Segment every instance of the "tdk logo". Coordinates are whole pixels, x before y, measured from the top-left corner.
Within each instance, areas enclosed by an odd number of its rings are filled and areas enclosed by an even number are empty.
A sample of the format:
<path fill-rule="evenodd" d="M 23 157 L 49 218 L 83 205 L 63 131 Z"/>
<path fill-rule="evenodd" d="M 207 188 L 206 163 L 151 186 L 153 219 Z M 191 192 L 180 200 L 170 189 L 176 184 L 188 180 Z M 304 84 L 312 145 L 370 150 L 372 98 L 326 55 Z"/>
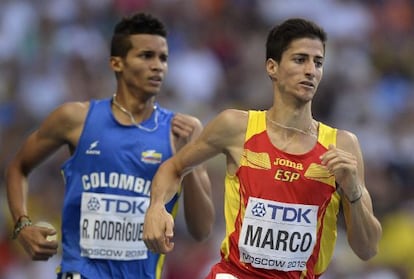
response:
<path fill-rule="evenodd" d="M 254 206 L 251 211 L 253 215 L 257 217 L 261 217 L 265 216 L 266 212 L 265 204 L 261 202 L 259 202 L 255 205 Z"/>
<path fill-rule="evenodd" d="M 98 211 L 100 208 L 100 203 L 98 199 L 94 197 L 93 197 L 88 201 L 87 206 L 88 210 L 93 211 Z"/>
<path fill-rule="evenodd" d="M 103 210 L 106 212 L 127 213 L 134 214 L 138 213 L 143 214 L 145 213 L 148 206 L 148 201 L 146 200 L 130 200 L 122 199 L 106 198 L 102 198 L 101 201 L 103 204 Z"/>
<path fill-rule="evenodd" d="M 269 218 L 278 222 L 285 223 L 311 224 L 311 220 L 313 215 L 312 209 L 308 208 L 303 208 L 295 206 L 284 206 L 281 204 L 272 204 L 268 203 L 268 204 L 261 202 L 257 202 L 251 209 L 251 214 L 256 217 L 262 217 Z"/>
<path fill-rule="evenodd" d="M 268 208 L 272 209 L 271 210 L 271 219 L 280 221 L 285 222 L 303 223 L 304 222 L 310 224 L 311 222 L 309 219 L 308 215 L 311 211 L 312 210 L 308 208 L 306 209 L 294 207 L 288 207 L 268 204 Z"/>

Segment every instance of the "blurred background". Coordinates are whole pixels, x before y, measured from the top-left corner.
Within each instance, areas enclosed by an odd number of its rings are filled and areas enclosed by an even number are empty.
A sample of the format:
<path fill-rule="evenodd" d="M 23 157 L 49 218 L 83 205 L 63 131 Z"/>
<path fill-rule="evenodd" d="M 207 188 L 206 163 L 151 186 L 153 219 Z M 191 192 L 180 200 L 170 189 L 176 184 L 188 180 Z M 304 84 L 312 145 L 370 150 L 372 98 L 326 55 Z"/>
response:
<path fill-rule="evenodd" d="M 298 16 L 314 20 L 325 28 L 328 34 L 328 40 L 324 76 L 314 103 L 314 117 L 328 124 L 352 131 L 358 135 L 365 158 L 366 183 L 372 196 L 375 213 L 382 223 L 384 232 L 379 254 L 369 262 L 361 262 L 348 248 L 341 219 L 334 259 L 323 279 L 377 278 L 382 279 L 414 278 L 414 15 L 414 1 L 410 0 L 315 0 L 311 1 L 245 0 L 0 0 L 0 270 L 0 279 L 42 279 L 55 278 L 54 271 L 59 262 L 59 254 L 47 262 L 34 263 L 25 258 L 20 247 L 10 240 L 12 226 L 8 209 L 3 175 L 5 166 L 25 138 L 55 106 L 67 101 L 84 101 L 94 98 L 111 97 L 115 87 L 115 78 L 108 65 L 108 49 L 113 27 L 120 17 L 138 11 L 147 11 L 161 18 L 168 28 L 170 55 L 168 76 L 158 100 L 164 107 L 198 116 L 205 124 L 223 108 L 256 109 L 267 109 L 272 103 L 271 85 L 265 73 L 265 42 L 267 33 L 271 27 L 289 17 Z M 211 265 L 219 260 L 219 247 L 224 234 L 224 223 L 222 219 L 224 158 L 219 156 L 207 162 L 213 183 L 217 220 L 213 234 L 206 243 L 196 244 L 187 234 L 181 211 L 176 222 L 176 246 L 174 252 L 168 255 L 164 275 L 165 279 L 198 279 L 207 273 Z M 68 155 L 67 150 L 61 150 L 37 169 L 30 177 L 29 211 L 34 221 L 45 220 L 59 227 L 63 193 L 63 184 L 60 174 L 60 166 Z"/>

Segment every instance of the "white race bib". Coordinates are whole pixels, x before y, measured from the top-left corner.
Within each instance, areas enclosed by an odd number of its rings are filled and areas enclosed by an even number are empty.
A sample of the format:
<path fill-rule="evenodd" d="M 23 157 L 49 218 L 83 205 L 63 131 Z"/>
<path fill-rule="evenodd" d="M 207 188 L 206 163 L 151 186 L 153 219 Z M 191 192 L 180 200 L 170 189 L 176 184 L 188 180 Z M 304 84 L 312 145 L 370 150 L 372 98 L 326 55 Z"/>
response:
<path fill-rule="evenodd" d="M 80 238 L 81 256 L 96 259 L 125 260 L 147 259 L 147 249 L 142 239 L 143 227 L 145 213 L 149 205 L 149 197 L 135 197 L 96 193 L 85 192 L 82 194 L 80 224 Z"/>
<path fill-rule="evenodd" d="M 317 218 L 318 206 L 310 205 L 304 205 L 285 203 L 262 199 L 253 197 L 249 197 L 239 240 L 240 261 L 246 263 L 250 263 L 253 267 L 267 269 L 273 269 L 283 271 L 302 271 L 306 269 L 306 264 L 313 251 L 316 242 L 317 232 Z"/>

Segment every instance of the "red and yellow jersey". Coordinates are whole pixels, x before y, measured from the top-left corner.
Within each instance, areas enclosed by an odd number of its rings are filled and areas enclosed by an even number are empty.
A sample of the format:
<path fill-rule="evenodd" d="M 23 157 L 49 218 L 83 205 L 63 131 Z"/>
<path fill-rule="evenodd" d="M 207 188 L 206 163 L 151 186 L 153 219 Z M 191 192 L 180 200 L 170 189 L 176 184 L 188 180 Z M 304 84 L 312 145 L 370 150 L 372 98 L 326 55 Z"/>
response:
<path fill-rule="evenodd" d="M 225 180 L 225 206 L 226 234 L 221 247 L 222 260 L 219 265 L 238 278 L 318 278 L 326 269 L 331 259 L 336 241 L 337 216 L 340 204 L 340 197 L 336 191 L 335 178 L 321 164 L 319 157 L 327 151 L 329 144 L 336 144 L 337 130 L 320 123 L 317 143 L 309 152 L 299 155 L 288 154 L 278 149 L 271 143 L 266 131 L 266 111 L 250 111 L 243 153 L 238 171 L 235 175 L 227 174 Z"/>

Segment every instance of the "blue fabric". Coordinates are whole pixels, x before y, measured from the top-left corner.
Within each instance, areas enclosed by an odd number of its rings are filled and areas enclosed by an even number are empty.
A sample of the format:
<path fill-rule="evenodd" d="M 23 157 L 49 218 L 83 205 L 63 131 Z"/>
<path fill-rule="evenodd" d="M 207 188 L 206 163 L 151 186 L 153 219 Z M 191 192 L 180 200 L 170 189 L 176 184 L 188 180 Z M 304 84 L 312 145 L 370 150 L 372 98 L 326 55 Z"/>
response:
<path fill-rule="evenodd" d="M 113 116 L 111 108 L 111 99 L 91 100 L 84 128 L 73 156 L 61 166 L 65 182 L 65 194 L 62 221 L 62 246 L 63 250 L 61 266 L 61 272 L 79 272 L 87 279 L 96 278 L 104 279 L 115 278 L 155 278 L 155 269 L 160 258 L 158 254 L 147 252 L 148 258 L 144 260 L 121 260 L 93 259 L 81 255 L 80 239 L 82 230 L 83 238 L 89 239 L 101 234 L 116 245 L 117 238 L 128 239 L 131 249 L 141 240 L 142 232 L 142 224 L 124 222 L 117 227 L 117 237 L 107 236 L 115 231 L 109 229 L 109 222 L 90 233 L 84 233 L 81 227 L 81 206 L 82 196 L 87 200 L 87 211 L 108 209 L 120 211 L 126 209 L 124 200 L 139 199 L 140 203 L 128 209 L 134 210 L 134 216 L 140 215 L 144 216 L 146 207 L 142 204 L 148 205 L 151 181 L 160 164 L 173 155 L 170 140 L 171 120 L 174 116 L 173 112 L 157 106 L 150 118 L 141 124 L 141 128 L 134 125 L 129 126 L 120 124 Z M 82 226 L 87 226 L 92 231 L 90 227 L 99 222 L 85 218 L 82 222 Z M 177 194 L 167 205 L 167 210 L 171 212 L 178 199 Z M 126 234 L 128 227 L 132 233 Z"/>

